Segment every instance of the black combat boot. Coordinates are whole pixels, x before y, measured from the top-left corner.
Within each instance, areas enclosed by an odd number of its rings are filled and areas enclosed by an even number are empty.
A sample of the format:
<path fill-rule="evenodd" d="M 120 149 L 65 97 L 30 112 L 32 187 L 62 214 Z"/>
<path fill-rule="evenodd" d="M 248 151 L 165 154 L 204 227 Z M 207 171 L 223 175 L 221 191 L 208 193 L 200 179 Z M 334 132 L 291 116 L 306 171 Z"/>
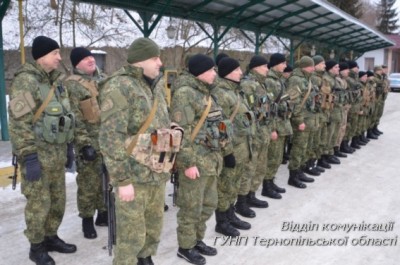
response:
<path fill-rule="evenodd" d="M 76 245 L 66 243 L 62 240 L 56 235 L 52 236 L 46 236 L 44 242 L 45 248 L 46 246 L 47 251 L 54 251 L 62 253 L 72 253 L 76 252 L 77 248 Z"/>
<path fill-rule="evenodd" d="M 314 176 L 319 176 L 321 173 L 314 167 L 314 163 L 312 159 L 311 159 L 307 161 L 305 166 L 303 168 L 304 173 Z"/>
<path fill-rule="evenodd" d="M 361 147 L 359 144 L 356 136 L 355 135 L 352 139 L 350 146 L 351 147 L 354 149 L 360 149 Z"/>
<path fill-rule="evenodd" d="M 345 158 L 347 157 L 347 155 L 341 152 L 340 151 L 338 146 L 335 146 L 334 149 L 334 154 L 336 157 Z"/>
<path fill-rule="evenodd" d="M 297 172 L 299 170 L 289 170 L 289 174 L 288 185 L 295 186 L 293 187 L 301 188 L 303 189 L 307 187 L 306 184 L 305 184 L 298 179 Z"/>
<path fill-rule="evenodd" d="M 286 191 L 285 189 L 280 187 L 275 184 L 274 179 L 273 177 L 272 181 L 272 185 L 274 190 L 279 193 L 285 193 Z"/>
<path fill-rule="evenodd" d="M 365 135 L 365 131 L 363 131 L 360 136 L 360 139 L 365 142 L 368 143 L 370 141 Z"/>
<path fill-rule="evenodd" d="M 325 169 L 330 169 L 331 167 L 329 163 L 325 160 L 325 155 L 322 155 L 320 159 L 318 160 L 317 165 L 317 166 L 321 167 Z"/>
<path fill-rule="evenodd" d="M 231 237 L 239 236 L 240 234 L 240 232 L 232 226 L 228 220 L 227 215 L 227 211 L 223 212 L 216 210 L 215 212 L 216 220 L 216 224 L 215 231 L 222 234 L 226 236 L 233 236 Z"/>
<path fill-rule="evenodd" d="M 247 205 L 248 203 L 249 207 L 262 208 L 267 208 L 268 206 L 268 202 L 266 201 L 260 200 L 257 198 L 256 197 L 255 192 L 250 191 L 247 195 Z"/>
<path fill-rule="evenodd" d="M 363 140 L 361 135 L 359 135 L 357 136 L 358 144 L 364 146 L 369 142 L 366 142 Z"/>
<path fill-rule="evenodd" d="M 37 265 L 55 265 L 55 261 L 49 256 L 47 251 L 45 247 L 43 242 L 36 244 L 31 244 L 29 255 L 30 260 L 34 262 Z"/>
<path fill-rule="evenodd" d="M 154 263 L 151 258 L 151 256 L 147 256 L 149 257 L 142 258 L 138 258 L 138 262 L 137 265 L 154 265 Z"/>
<path fill-rule="evenodd" d="M 317 159 L 313 159 L 312 162 L 313 166 L 318 172 L 323 173 L 325 172 L 325 169 L 317 165 L 319 164 L 315 162 L 319 161 Z"/>
<path fill-rule="evenodd" d="M 347 140 L 343 140 L 341 144 L 340 151 L 346 154 L 350 154 L 354 153 L 354 149 L 349 146 L 349 141 Z"/>
<path fill-rule="evenodd" d="M 263 185 L 261 195 L 264 196 L 275 199 L 280 199 L 283 197 L 274 189 L 273 185 L 273 181 L 271 180 L 263 180 Z"/>
<path fill-rule="evenodd" d="M 194 248 L 188 249 L 178 248 L 177 256 L 184 259 L 190 263 L 197 265 L 202 265 L 206 264 L 206 260 L 198 251 L 198 250 L 193 247 Z"/>
<path fill-rule="evenodd" d="M 213 256 L 217 255 L 217 249 L 213 247 L 209 246 L 208 246 L 202 241 L 197 241 L 197 242 L 194 248 L 200 253 L 200 254 L 209 256 Z"/>
<path fill-rule="evenodd" d="M 229 222 L 234 228 L 244 230 L 248 230 L 251 228 L 251 224 L 242 220 L 237 217 L 235 213 L 235 209 L 234 205 L 231 205 L 229 209 L 228 208 L 227 217 Z"/>
<path fill-rule="evenodd" d="M 324 155 L 325 159 L 325 161 L 329 163 L 330 164 L 339 164 L 341 163 L 339 159 L 336 156 L 332 155 Z"/>
<path fill-rule="evenodd" d="M 370 139 L 376 140 L 378 139 L 378 135 L 374 134 L 372 130 L 373 129 L 368 129 L 367 132 L 367 138 Z"/>
<path fill-rule="evenodd" d="M 377 135 L 379 135 L 383 134 L 383 132 L 379 130 L 377 126 L 379 125 L 375 125 L 373 128 L 373 133 Z"/>
<path fill-rule="evenodd" d="M 96 230 L 95 230 L 93 221 L 93 217 L 88 217 L 86 218 L 82 218 L 82 230 L 85 238 L 92 239 L 96 238 L 97 236 Z"/>
<path fill-rule="evenodd" d="M 102 212 L 98 212 L 95 223 L 98 226 L 108 226 L 108 212 L 106 211 Z M 165 206 L 169 207 L 166 205 L 165 205 Z M 168 208 L 167 209 L 168 211 Z"/>
<path fill-rule="evenodd" d="M 246 195 L 238 195 L 237 201 L 235 205 L 235 212 L 245 217 L 252 218 L 253 218 L 257 215 L 256 214 L 252 209 L 250 209 L 248 204 L 247 203 L 247 199 Z"/>
<path fill-rule="evenodd" d="M 297 177 L 300 181 L 310 183 L 314 182 L 314 179 L 306 176 L 302 170 L 300 169 L 298 170 L 297 171 Z"/>

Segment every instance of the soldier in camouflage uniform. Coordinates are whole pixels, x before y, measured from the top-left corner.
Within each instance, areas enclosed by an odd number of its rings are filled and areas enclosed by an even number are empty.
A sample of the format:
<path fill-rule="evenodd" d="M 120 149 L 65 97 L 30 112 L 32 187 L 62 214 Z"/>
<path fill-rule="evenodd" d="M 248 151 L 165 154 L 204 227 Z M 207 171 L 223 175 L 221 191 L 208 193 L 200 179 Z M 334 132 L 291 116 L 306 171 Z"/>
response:
<path fill-rule="evenodd" d="M 38 265 L 55 265 L 54 260 L 48 255 L 48 251 L 55 251 L 63 253 L 72 253 L 76 251 L 76 246 L 66 243 L 56 235 L 64 215 L 66 198 L 64 166 L 66 162 L 67 143 L 73 141 L 74 127 L 74 118 L 71 112 L 68 94 L 61 82 L 61 73 L 57 69 L 61 60 L 58 42 L 44 36 L 39 36 L 34 39 L 32 47 L 32 55 L 35 62 L 23 65 L 16 73 L 10 91 L 10 102 L 9 106 L 10 122 L 10 133 L 13 152 L 18 156 L 18 160 L 21 165 L 21 190 L 27 200 L 25 211 L 26 230 L 24 232 L 31 244 L 29 258 Z"/>
<path fill-rule="evenodd" d="M 338 96 L 344 96 L 342 111 L 343 116 L 341 124 L 339 130 L 337 141 L 337 145 L 340 145 L 340 151 L 346 154 L 350 154 L 354 152 L 354 150 L 349 144 L 350 140 L 349 135 L 349 131 L 347 130 L 348 120 L 348 116 L 351 105 L 350 101 L 348 85 L 346 80 L 349 74 L 349 65 L 345 62 L 341 62 L 339 65 L 339 75 L 337 79 L 338 83 L 339 83 L 342 90 L 338 92 Z"/>
<path fill-rule="evenodd" d="M 77 195 L 77 202 L 79 215 L 82 219 L 82 229 L 85 238 L 92 239 L 98 237 L 94 226 L 93 217 L 97 209 L 97 214 L 96 225 L 107 226 L 107 214 L 103 196 L 101 174 L 102 160 L 98 140 L 98 132 L 100 125 L 100 111 L 98 103 L 98 88 L 97 84 L 103 77 L 96 65 L 95 59 L 89 50 L 82 47 L 72 49 L 70 57 L 73 68 L 73 75 L 68 78 L 65 83 L 67 89 L 70 95 L 71 108 L 75 115 L 76 119 L 76 126 L 74 142 L 75 150 L 79 150 L 76 157 L 78 175 L 76 179 L 78 188 Z"/>
<path fill-rule="evenodd" d="M 218 206 L 216 212 L 216 220 L 217 222 L 215 230 L 227 236 L 240 236 L 238 229 L 242 229 L 247 230 L 251 228 L 250 224 L 241 220 L 235 215 L 234 206 L 238 193 L 240 187 L 241 179 L 245 172 L 245 166 L 250 160 L 250 151 L 252 139 L 252 118 L 254 115 L 249 108 L 249 106 L 240 89 L 240 81 L 242 76 L 242 72 L 238 61 L 232 58 L 227 57 L 220 60 L 218 67 L 218 72 L 219 78 L 216 85 L 212 90 L 212 94 L 220 105 L 225 116 L 231 120 L 234 129 L 234 133 L 232 143 L 223 149 L 224 163 L 224 167 L 220 175 L 217 180 L 218 196 Z"/>
<path fill-rule="evenodd" d="M 269 69 L 265 82 L 267 91 L 271 98 L 272 111 L 271 112 L 274 120 L 271 130 L 276 132 L 278 136 L 277 140 L 271 141 L 268 147 L 268 155 L 267 170 L 263 182 L 263 186 L 261 194 L 264 196 L 276 199 L 281 199 L 282 197 L 279 193 L 285 193 L 285 189 L 281 188 L 274 183 L 275 176 L 283 159 L 283 154 L 286 138 L 290 136 L 293 132 L 290 122 L 290 113 L 289 98 L 285 84 L 282 81 L 282 74 L 287 65 L 285 56 L 279 53 L 275 53 L 270 56 L 270 61 L 268 65 Z"/>
<path fill-rule="evenodd" d="M 292 145 L 292 135 L 286 137 L 284 147 L 282 164 L 287 164 L 287 163 L 289 159 L 290 152 Z M 282 82 L 285 86 L 287 89 L 288 79 L 291 74 L 292 74 L 293 70 L 293 68 L 289 65 L 287 65 L 287 66 L 282 74 L 281 80 Z"/>
<path fill-rule="evenodd" d="M 290 175 L 289 176 L 288 184 L 298 188 L 306 188 L 306 184 L 302 182 L 312 182 L 315 180 L 306 176 L 301 169 L 301 166 L 308 160 L 307 153 L 309 134 L 317 125 L 317 117 L 314 112 L 316 102 L 312 92 L 314 92 L 313 86 L 311 80 L 311 75 L 314 70 L 314 63 L 313 59 L 307 56 L 303 56 L 298 63 L 298 68 L 295 68 L 288 81 L 288 92 L 293 106 L 293 110 L 291 118 L 291 122 L 293 130 L 293 144 L 288 167 Z"/>
<path fill-rule="evenodd" d="M 236 212 L 246 217 L 253 218 L 257 215 L 250 207 L 265 208 L 269 207 L 267 202 L 256 198 L 255 193 L 258 189 L 266 175 L 267 170 L 268 146 L 271 138 L 277 140 L 277 134 L 271 132 L 270 126 L 270 109 L 269 111 L 270 102 L 265 85 L 265 81 L 268 71 L 267 61 L 263 56 L 256 55 L 252 57 L 248 66 L 249 72 L 241 81 L 241 87 L 252 111 L 254 111 L 256 123 L 255 134 L 253 138 L 252 151 L 252 160 L 246 164 L 246 176 L 243 177 L 237 200 L 235 207 Z"/>
<path fill-rule="evenodd" d="M 167 107 L 166 97 L 164 88 L 154 87 L 154 79 L 159 75 L 161 64 L 159 47 L 152 40 L 145 38 L 137 38 L 129 47 L 127 60 L 128 64 L 113 74 L 102 83 L 100 83 L 101 123 L 99 134 L 100 147 L 109 173 L 111 183 L 115 189 L 116 195 L 115 201 L 116 207 L 116 246 L 114 250 L 113 265 L 130 264 L 153 264 L 151 257 L 156 254 L 162 228 L 166 181 L 169 177 L 169 173 L 175 154 L 171 146 L 175 147 L 176 143 L 171 125 Z"/>
<path fill-rule="evenodd" d="M 370 106 L 369 111 L 367 118 L 367 138 L 375 140 L 378 139 L 379 134 L 375 133 L 374 130 L 375 123 L 374 119 L 374 115 L 376 107 L 376 84 L 374 79 L 375 79 L 373 71 L 367 71 L 367 88 L 368 86 L 370 96 L 369 105 Z"/>
<path fill-rule="evenodd" d="M 214 60 L 202 54 L 195 54 L 188 60 L 188 74 L 178 78 L 182 79 L 176 82 L 180 86 L 174 88 L 174 93 L 171 102 L 171 119 L 185 129 L 183 147 L 177 158 L 177 167 L 180 174 L 177 203 L 179 210 L 177 216 L 178 257 L 182 258 L 194 264 L 205 264 L 207 260 L 201 255 L 217 255 L 216 249 L 206 245 L 203 241 L 206 230 L 206 222 L 217 208 L 218 197 L 217 190 L 217 179 L 223 167 L 223 160 L 221 149 L 229 143 L 230 134 L 226 129 L 232 127 L 225 124 L 221 108 L 210 94 L 210 89 L 215 79 Z"/>
<path fill-rule="evenodd" d="M 363 136 L 366 131 L 367 131 L 369 126 L 368 123 L 370 111 L 370 100 L 371 96 L 370 93 L 371 90 L 367 81 L 368 79 L 367 72 L 361 71 L 358 74 L 360 82 L 362 86 L 361 88 L 362 94 L 362 99 L 361 108 L 362 114 L 360 118 L 360 126 L 359 130 L 362 134 Z"/>
<path fill-rule="evenodd" d="M 375 111 L 373 117 L 374 122 L 373 133 L 378 136 L 384 133 L 377 128 L 379 124 L 381 118 L 383 114 L 384 106 L 389 90 L 389 84 L 387 79 L 387 75 L 385 74 L 383 69 L 382 66 L 378 66 L 374 67 L 374 80 L 376 84 L 376 96 Z"/>

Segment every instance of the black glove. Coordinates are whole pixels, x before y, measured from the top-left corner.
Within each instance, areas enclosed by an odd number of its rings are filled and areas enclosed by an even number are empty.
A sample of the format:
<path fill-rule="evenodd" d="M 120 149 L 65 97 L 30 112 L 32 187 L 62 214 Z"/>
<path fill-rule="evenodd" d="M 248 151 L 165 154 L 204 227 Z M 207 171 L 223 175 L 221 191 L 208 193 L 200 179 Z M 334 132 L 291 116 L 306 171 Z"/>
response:
<path fill-rule="evenodd" d="M 74 154 L 73 148 L 73 144 L 72 143 L 68 143 L 67 146 L 67 160 L 65 166 L 67 169 L 71 169 L 73 167 L 73 163 L 75 159 Z"/>
<path fill-rule="evenodd" d="M 27 181 L 37 181 L 41 178 L 42 174 L 42 173 L 37 153 L 32 153 L 34 154 L 30 154 L 24 157 L 24 161 L 26 169 L 26 175 L 25 177 Z"/>
<path fill-rule="evenodd" d="M 96 159 L 97 155 L 96 150 L 91 146 L 88 145 L 83 147 L 82 148 L 80 151 L 81 154 L 83 159 L 87 161 L 94 161 Z"/>
<path fill-rule="evenodd" d="M 228 154 L 230 155 L 224 156 L 224 166 L 228 168 L 234 168 L 236 164 L 235 156 L 232 154 Z"/>

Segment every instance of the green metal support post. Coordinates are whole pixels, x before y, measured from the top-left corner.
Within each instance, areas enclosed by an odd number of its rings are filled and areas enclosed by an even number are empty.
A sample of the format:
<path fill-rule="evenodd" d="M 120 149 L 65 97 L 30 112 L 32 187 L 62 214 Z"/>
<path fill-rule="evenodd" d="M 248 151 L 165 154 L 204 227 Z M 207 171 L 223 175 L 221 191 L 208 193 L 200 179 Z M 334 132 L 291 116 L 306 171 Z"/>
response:
<path fill-rule="evenodd" d="M 1 140 L 4 141 L 9 141 L 8 125 L 7 117 L 6 96 L 5 78 L 4 71 L 4 60 L 3 41 L 2 22 L 6 11 L 10 3 L 10 0 L 5 0 L 0 2 L 0 113 L 1 135 Z"/>

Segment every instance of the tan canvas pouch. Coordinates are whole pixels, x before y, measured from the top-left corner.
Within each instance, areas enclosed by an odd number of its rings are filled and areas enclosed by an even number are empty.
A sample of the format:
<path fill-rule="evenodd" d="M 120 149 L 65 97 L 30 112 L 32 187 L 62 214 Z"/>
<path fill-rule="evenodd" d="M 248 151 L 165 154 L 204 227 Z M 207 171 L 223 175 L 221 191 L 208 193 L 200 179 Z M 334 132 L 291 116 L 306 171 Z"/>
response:
<path fill-rule="evenodd" d="M 16 97 L 10 101 L 10 108 L 15 118 L 17 118 L 21 117 L 30 112 L 34 109 L 36 105 L 34 100 L 30 92 L 23 92 L 25 93 L 20 94 Z"/>

